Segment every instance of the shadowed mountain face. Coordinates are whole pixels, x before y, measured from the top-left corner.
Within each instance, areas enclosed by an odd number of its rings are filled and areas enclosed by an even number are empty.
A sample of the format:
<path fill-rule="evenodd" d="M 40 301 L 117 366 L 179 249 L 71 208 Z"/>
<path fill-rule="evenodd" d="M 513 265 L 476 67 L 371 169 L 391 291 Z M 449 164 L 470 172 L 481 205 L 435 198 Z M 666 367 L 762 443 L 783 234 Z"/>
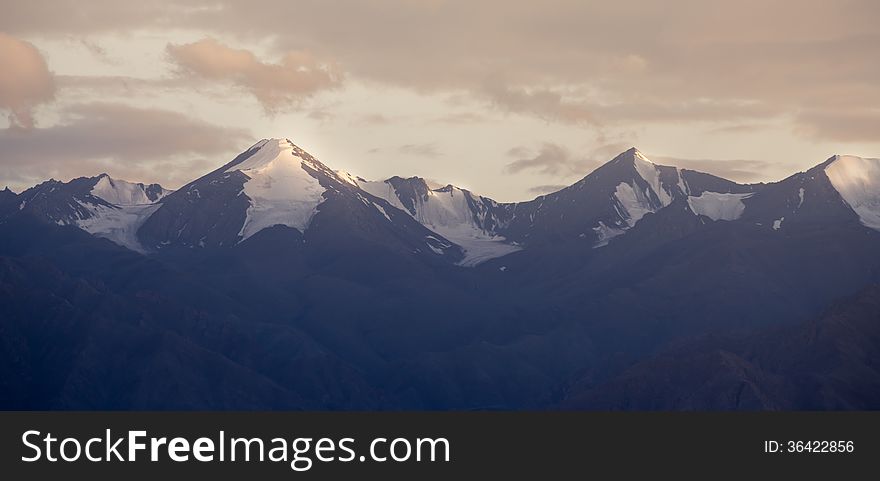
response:
<path fill-rule="evenodd" d="M 20 408 L 295 409 L 535 409 L 556 407 L 602 409 L 865 409 L 880 407 L 876 375 L 876 287 L 880 272 L 880 160 L 837 156 L 775 184 L 741 185 L 707 174 L 654 164 L 634 148 L 621 154 L 574 185 L 528 202 L 503 204 L 451 185 L 437 188 L 417 177 L 374 182 L 332 170 L 288 140 L 263 140 L 223 166 L 172 193 L 156 185 L 132 184 L 105 176 L 43 183 L 20 194 L 0 192 L 0 406 Z"/>
<path fill-rule="evenodd" d="M 649 410 L 704 410 L 708 409 L 751 410 L 857 410 L 876 409 L 880 389 L 880 286 L 871 286 L 856 296 L 838 302 L 816 320 L 792 326 L 763 330 L 741 337 L 712 337 L 688 341 L 639 363 L 605 384 L 594 386 L 575 385 L 563 403 L 566 408 L 612 410 L 626 409 Z"/>

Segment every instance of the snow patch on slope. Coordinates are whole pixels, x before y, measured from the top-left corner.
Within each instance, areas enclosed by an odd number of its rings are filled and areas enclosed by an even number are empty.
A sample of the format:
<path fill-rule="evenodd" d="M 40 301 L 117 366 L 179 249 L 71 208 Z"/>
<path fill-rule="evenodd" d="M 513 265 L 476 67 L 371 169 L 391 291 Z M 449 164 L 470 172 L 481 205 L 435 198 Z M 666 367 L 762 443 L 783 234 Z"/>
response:
<path fill-rule="evenodd" d="M 779 230 L 781 227 L 785 219 L 784 215 L 783 217 L 779 218 L 781 219 L 774 220 L 772 228 L 774 229 L 772 230 Z"/>
<path fill-rule="evenodd" d="M 137 239 L 137 232 L 150 216 L 162 206 L 156 202 L 172 192 L 164 189 L 155 193 L 156 199 L 150 200 L 145 185 L 114 179 L 103 173 L 99 178 L 89 193 L 92 196 L 103 200 L 113 206 L 93 204 L 87 200 L 74 200 L 89 213 L 78 212 L 75 219 L 55 221 L 59 224 L 72 224 L 97 237 L 105 238 L 119 245 L 140 253 L 148 252 Z"/>
<path fill-rule="evenodd" d="M 690 190 L 688 185 L 682 174 L 680 169 L 676 168 L 677 184 L 679 188 L 684 195 L 690 195 Z"/>
<path fill-rule="evenodd" d="M 663 188 L 660 178 L 659 168 L 640 152 L 636 151 L 634 157 L 634 166 L 638 173 L 648 184 L 657 196 L 664 208 L 672 202 L 672 199 L 668 192 Z"/>
<path fill-rule="evenodd" d="M 278 225 L 284 225 L 304 232 L 323 199 L 324 188 L 320 184 L 304 167 L 305 160 L 295 154 L 293 145 L 287 140 L 273 139 L 264 143 L 257 152 L 241 163 L 230 168 L 225 172 L 240 171 L 250 179 L 245 182 L 242 193 L 250 199 L 250 206 L 247 211 L 247 216 L 239 234 L 243 240 L 266 228 Z"/>
<path fill-rule="evenodd" d="M 377 203 L 372 203 L 372 204 L 388 221 L 392 221 L 391 217 L 389 215 L 383 206 Z"/>
<path fill-rule="evenodd" d="M 465 256 L 458 265 L 469 267 L 475 266 L 490 259 L 507 255 L 522 248 L 508 243 L 504 237 L 495 235 L 483 229 L 475 216 L 484 214 L 473 211 L 466 192 L 454 186 L 448 186 L 428 191 L 425 198 L 419 197 L 414 200 L 414 213 L 404 206 L 392 184 L 387 181 L 365 181 L 359 178 L 357 185 L 363 190 L 375 196 L 386 200 L 393 206 L 410 215 L 428 229 L 439 234 L 462 248 Z"/>
<path fill-rule="evenodd" d="M 640 152 L 635 151 L 633 164 L 638 174 L 648 185 L 643 191 L 635 179 L 631 182 L 621 182 L 615 190 L 614 197 L 617 202 L 615 206 L 622 220 L 626 222 L 627 227 L 621 228 L 611 228 L 601 223 L 592 229 L 598 234 L 598 246 L 605 245 L 610 236 L 620 235 L 627 228 L 632 227 L 648 213 L 653 213 L 671 204 L 673 199 L 669 192 L 665 189 L 661 181 L 659 168 Z M 682 192 L 687 192 L 687 188 L 679 173 L 678 185 Z"/>
<path fill-rule="evenodd" d="M 393 206 L 406 212 L 409 212 L 407 208 L 402 204 L 393 186 L 388 181 L 368 181 L 361 179 L 355 184 L 360 188 L 373 196 L 381 198 L 387 201 Z"/>
<path fill-rule="evenodd" d="M 708 217 L 716 221 L 721 220 L 725 220 L 729 221 L 739 219 L 745 209 L 745 204 L 741 201 L 746 198 L 751 197 L 753 193 L 738 194 L 730 193 L 719 193 L 707 191 L 696 197 L 692 196 L 688 196 L 688 203 L 691 209 L 694 213 Z"/>
<path fill-rule="evenodd" d="M 360 181 L 364 181 L 365 180 L 348 172 L 341 170 L 336 170 L 335 173 L 340 179 L 349 184 L 356 187 L 358 186 Z"/>
<path fill-rule="evenodd" d="M 621 213 L 630 228 L 633 226 L 646 214 L 655 212 L 656 210 L 649 196 L 647 191 L 642 191 L 638 188 L 622 181 L 617 187 L 614 195 L 623 211 Z"/>
<path fill-rule="evenodd" d="M 825 172 L 832 184 L 844 200 L 858 215 L 863 225 L 880 231 L 880 159 L 854 157 L 856 156 L 839 156 L 825 168 Z"/>
<path fill-rule="evenodd" d="M 465 267 L 473 267 L 489 260 L 507 255 L 522 249 L 518 246 L 507 243 L 505 238 L 497 236 L 464 236 L 458 237 L 453 233 L 445 232 L 439 232 L 445 237 L 462 248 L 465 256 L 457 265 Z"/>
<path fill-rule="evenodd" d="M 472 232 L 483 231 L 477 224 L 465 193 L 459 189 L 453 187 L 448 189 L 436 191 L 431 189 L 427 193 L 427 199 L 420 198 L 415 201 L 415 218 L 424 225 L 440 229 L 451 229 L 463 227 Z"/>
<path fill-rule="evenodd" d="M 106 175 L 102 175 L 91 190 L 90 194 L 112 204 L 121 206 L 150 204 L 154 202 L 148 196 L 144 185 L 113 179 Z M 155 200 L 158 200 L 171 192 L 163 189 Z"/>
<path fill-rule="evenodd" d="M 466 194 L 463 190 L 451 186 L 441 189 L 428 191 L 426 200 L 421 198 L 416 200 L 414 218 L 426 227 L 458 245 L 465 251 L 465 257 L 458 264 L 469 267 L 477 265 L 490 259 L 503 256 L 521 249 L 517 246 L 507 243 L 504 237 L 492 235 L 484 230 L 477 222 L 472 211 Z"/>
<path fill-rule="evenodd" d="M 117 244 L 137 252 L 146 253 L 146 249 L 142 246 L 137 237 L 137 232 L 150 216 L 162 206 L 158 204 L 136 205 L 121 206 L 117 208 L 100 205 L 95 205 L 79 202 L 82 206 L 91 211 L 92 217 L 76 220 L 75 224 L 83 230 L 98 237 L 105 238 Z"/>
<path fill-rule="evenodd" d="M 612 238 L 619 236 L 625 232 L 623 229 L 607 226 L 604 222 L 600 221 L 597 226 L 592 229 L 596 233 L 597 241 L 593 247 L 596 248 L 604 246 L 608 244 Z"/>

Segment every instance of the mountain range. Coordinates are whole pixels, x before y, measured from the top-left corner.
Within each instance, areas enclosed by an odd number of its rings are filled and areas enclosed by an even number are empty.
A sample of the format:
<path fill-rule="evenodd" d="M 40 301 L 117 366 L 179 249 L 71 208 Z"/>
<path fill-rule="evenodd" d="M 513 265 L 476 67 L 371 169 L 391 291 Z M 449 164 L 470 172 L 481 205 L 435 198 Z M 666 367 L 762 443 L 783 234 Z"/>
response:
<path fill-rule="evenodd" d="M 875 409 L 880 407 L 880 290 L 880 160 L 836 155 L 808 170 L 774 183 L 740 184 L 706 173 L 655 164 L 635 148 L 625 151 L 569 187 L 525 202 L 501 203 L 452 185 L 437 186 L 417 177 L 372 181 L 328 167 L 287 139 L 263 139 L 231 161 L 176 190 L 99 176 L 63 182 L 50 180 L 19 193 L 0 190 L 0 408 L 47 409 Z"/>

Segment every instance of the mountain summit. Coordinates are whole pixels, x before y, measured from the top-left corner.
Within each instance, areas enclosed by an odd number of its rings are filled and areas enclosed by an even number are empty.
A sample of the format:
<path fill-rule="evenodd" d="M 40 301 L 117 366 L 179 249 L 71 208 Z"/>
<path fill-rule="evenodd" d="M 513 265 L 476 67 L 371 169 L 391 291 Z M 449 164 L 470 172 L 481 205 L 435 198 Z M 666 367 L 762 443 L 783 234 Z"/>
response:
<path fill-rule="evenodd" d="M 823 169 L 834 188 L 838 191 L 845 201 L 856 213 L 864 225 L 876 229 L 880 229 L 880 159 L 838 155 Z"/>
<path fill-rule="evenodd" d="M 241 193 L 251 200 L 246 219 L 240 233 L 242 241 L 263 229 L 277 225 L 283 225 L 304 231 L 315 213 L 318 205 L 322 202 L 324 189 L 318 179 L 317 172 L 329 170 L 289 140 L 271 139 L 259 143 L 257 151 L 251 156 L 227 168 L 224 173 L 238 172 L 247 177 Z"/>

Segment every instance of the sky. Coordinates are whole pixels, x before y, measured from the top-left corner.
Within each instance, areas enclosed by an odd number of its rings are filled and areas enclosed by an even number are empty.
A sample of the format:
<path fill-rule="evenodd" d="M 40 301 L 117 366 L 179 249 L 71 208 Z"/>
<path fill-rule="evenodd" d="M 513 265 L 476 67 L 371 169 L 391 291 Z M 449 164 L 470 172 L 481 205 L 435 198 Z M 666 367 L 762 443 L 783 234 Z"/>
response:
<path fill-rule="evenodd" d="M 574 182 L 633 145 L 657 163 L 704 171 L 742 182 L 776 181 L 817 164 L 837 153 L 880 158 L 880 3 L 873 0 L 604 1 L 418 0 L 324 1 L 274 0 L 224 1 L 0 0 L 0 185 L 19 191 L 49 178 L 63 180 L 105 172 L 117 178 L 175 188 L 222 165 L 261 138 L 287 137 L 329 166 L 371 179 L 417 175 L 441 184 L 451 183 L 501 201 L 527 200 Z"/>

